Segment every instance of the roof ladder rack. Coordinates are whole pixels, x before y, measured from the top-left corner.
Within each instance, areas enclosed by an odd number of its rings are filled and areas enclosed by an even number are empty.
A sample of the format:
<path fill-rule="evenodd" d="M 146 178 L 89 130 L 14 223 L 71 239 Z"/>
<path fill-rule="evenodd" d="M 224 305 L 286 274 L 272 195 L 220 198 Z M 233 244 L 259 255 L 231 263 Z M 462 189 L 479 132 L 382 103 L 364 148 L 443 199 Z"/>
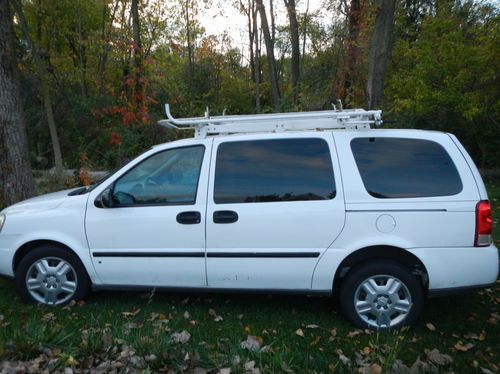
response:
<path fill-rule="evenodd" d="M 167 119 L 159 120 L 158 124 L 170 129 L 183 130 L 194 130 L 195 137 L 205 137 L 209 135 L 222 134 L 247 133 L 276 132 L 310 130 L 349 129 L 370 129 L 370 125 L 380 126 L 382 122 L 380 110 L 367 111 L 363 109 L 335 110 L 300 112 L 295 112 L 264 114 L 210 116 L 207 108 L 204 117 L 175 119 L 170 112 L 170 104 L 165 104 Z"/>

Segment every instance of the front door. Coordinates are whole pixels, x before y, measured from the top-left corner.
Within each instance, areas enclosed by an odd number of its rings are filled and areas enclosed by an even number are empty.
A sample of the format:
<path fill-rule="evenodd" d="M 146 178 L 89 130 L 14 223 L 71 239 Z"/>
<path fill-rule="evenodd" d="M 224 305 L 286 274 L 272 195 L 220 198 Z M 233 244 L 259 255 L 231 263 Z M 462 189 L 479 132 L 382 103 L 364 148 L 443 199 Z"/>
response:
<path fill-rule="evenodd" d="M 230 138 L 214 139 L 207 208 L 207 274 L 209 286 L 219 288 L 305 290 L 310 289 L 314 270 L 319 258 L 341 232 L 345 217 L 342 188 L 332 133 L 326 132 L 313 134 L 253 135 L 242 136 L 235 140 Z"/>
<path fill-rule="evenodd" d="M 112 183 L 112 197 L 110 207 L 97 207 L 94 201 L 95 197 L 91 194 L 88 203 L 86 218 L 86 229 L 91 255 L 97 272 L 104 285 L 173 286 L 195 287 L 206 286 L 205 255 L 205 231 L 206 183 L 199 182 L 207 179 L 210 150 L 202 144 L 191 146 L 154 151 Z"/>

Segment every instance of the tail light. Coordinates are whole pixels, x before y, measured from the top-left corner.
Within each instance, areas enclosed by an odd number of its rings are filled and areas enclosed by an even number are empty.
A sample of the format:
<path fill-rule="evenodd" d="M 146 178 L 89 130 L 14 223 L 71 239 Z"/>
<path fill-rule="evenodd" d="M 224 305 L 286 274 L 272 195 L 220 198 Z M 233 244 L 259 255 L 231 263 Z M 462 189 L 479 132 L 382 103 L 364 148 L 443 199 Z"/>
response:
<path fill-rule="evenodd" d="M 476 207 L 476 226 L 474 246 L 478 247 L 487 246 L 491 245 L 493 224 L 492 219 L 492 213 L 490 204 L 487 200 L 479 201 Z"/>

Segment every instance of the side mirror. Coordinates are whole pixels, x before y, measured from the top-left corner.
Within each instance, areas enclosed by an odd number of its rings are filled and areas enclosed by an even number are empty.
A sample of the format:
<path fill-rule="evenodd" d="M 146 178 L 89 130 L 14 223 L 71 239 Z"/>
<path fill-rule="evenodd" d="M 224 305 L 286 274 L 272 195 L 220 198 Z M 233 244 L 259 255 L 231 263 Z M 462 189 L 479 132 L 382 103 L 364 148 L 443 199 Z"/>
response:
<path fill-rule="evenodd" d="M 108 208 L 112 207 L 112 187 L 109 187 L 106 189 L 97 196 L 94 202 L 94 205 L 99 208 Z"/>

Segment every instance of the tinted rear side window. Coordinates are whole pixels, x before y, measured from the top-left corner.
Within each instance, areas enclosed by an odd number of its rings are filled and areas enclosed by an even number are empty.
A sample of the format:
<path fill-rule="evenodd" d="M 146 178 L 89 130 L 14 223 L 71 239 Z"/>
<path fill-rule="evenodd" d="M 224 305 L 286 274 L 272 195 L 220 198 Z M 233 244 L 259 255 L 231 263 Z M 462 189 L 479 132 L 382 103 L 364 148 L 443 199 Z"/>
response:
<path fill-rule="evenodd" d="M 223 143 L 218 147 L 215 173 L 214 198 L 216 204 L 316 200 L 334 199 L 336 192 L 331 157 L 328 145 L 325 140 L 314 138 L 288 139 L 228 142 Z"/>
<path fill-rule="evenodd" d="M 462 183 L 456 167 L 445 149 L 436 142 L 418 139 L 390 138 L 375 137 L 377 138 L 356 138 L 351 141 L 351 148 L 358 168 L 366 190 L 373 196 L 379 198 L 401 198 L 445 196 L 458 194 L 462 189 Z"/>

